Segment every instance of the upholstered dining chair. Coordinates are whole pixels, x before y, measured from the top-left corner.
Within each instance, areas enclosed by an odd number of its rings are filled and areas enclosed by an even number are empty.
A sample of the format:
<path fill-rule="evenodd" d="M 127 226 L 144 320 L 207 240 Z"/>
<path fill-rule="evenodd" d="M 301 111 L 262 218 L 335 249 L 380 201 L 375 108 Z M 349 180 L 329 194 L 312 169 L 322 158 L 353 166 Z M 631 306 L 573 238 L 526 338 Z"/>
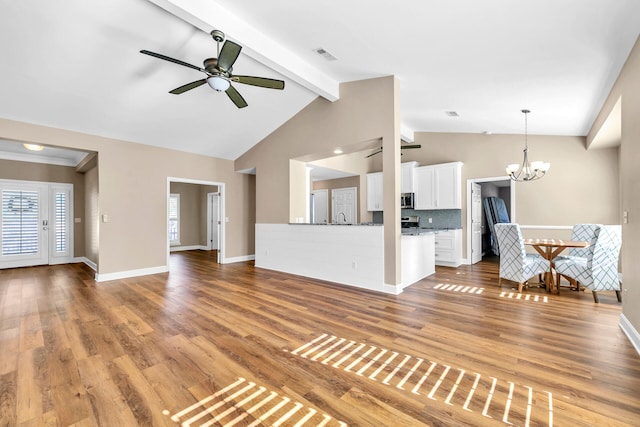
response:
<path fill-rule="evenodd" d="M 592 242 L 594 235 L 596 229 L 602 226 L 601 224 L 575 224 L 572 229 L 571 241 L 581 241 Z M 587 248 L 571 248 L 566 256 L 561 255 L 553 259 L 553 263 L 570 258 L 573 259 L 578 258 L 582 258 L 586 259 L 590 251 L 588 246 Z M 556 284 L 559 286 L 562 275 L 556 271 Z M 570 280 L 570 288 L 575 286 L 577 291 L 579 287 L 575 284 L 575 280 Z"/>
<path fill-rule="evenodd" d="M 523 287 L 531 277 L 547 272 L 551 263 L 538 254 L 528 254 L 526 253 L 519 224 L 513 223 L 498 223 L 494 225 L 500 254 L 500 263 L 499 286 L 502 286 L 502 279 L 510 280 L 518 283 L 518 291 L 522 292 Z"/>
<path fill-rule="evenodd" d="M 595 303 L 599 302 L 597 291 L 615 290 L 618 301 L 621 301 L 621 288 L 618 270 L 618 263 L 621 244 L 621 225 L 603 225 L 597 227 L 588 250 L 587 258 L 568 258 L 558 260 L 555 264 L 556 272 L 577 282 L 592 292 Z"/>

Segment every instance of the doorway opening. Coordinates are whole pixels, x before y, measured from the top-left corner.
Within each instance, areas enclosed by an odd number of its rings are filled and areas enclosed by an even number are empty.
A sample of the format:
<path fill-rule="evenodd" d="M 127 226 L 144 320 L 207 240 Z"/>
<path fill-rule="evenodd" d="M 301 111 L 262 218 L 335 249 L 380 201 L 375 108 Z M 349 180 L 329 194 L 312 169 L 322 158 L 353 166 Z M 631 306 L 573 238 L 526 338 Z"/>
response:
<path fill-rule="evenodd" d="M 167 183 L 167 201 L 168 205 L 167 226 L 167 266 L 170 270 L 170 252 L 192 250 L 208 251 L 209 257 L 219 263 L 224 263 L 225 257 L 225 200 L 224 183 L 169 177 Z M 171 201 L 179 195 L 179 212 L 172 215 Z M 179 236 L 179 242 L 171 241 L 171 230 Z M 176 227 L 180 232 L 175 232 Z"/>
<path fill-rule="evenodd" d="M 467 184 L 467 264 L 474 264 L 482 260 L 498 260 L 497 255 L 493 250 L 494 238 L 491 233 L 492 225 L 488 221 L 485 205 L 491 200 L 500 200 L 500 205 L 504 204 L 510 222 L 515 222 L 515 186 L 508 176 L 468 179 Z"/>

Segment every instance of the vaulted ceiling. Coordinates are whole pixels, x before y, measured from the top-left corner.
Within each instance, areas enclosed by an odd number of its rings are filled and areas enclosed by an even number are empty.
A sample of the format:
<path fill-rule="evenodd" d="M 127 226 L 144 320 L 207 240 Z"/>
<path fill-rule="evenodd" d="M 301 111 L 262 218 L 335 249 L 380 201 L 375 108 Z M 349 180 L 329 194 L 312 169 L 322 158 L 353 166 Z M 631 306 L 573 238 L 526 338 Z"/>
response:
<path fill-rule="evenodd" d="M 523 133 L 523 108 L 530 108 L 529 132 L 535 134 L 586 135 L 640 32 L 640 3 L 636 0 L 541 0 L 526 2 L 507 0 L 410 0 L 398 3 L 376 0 L 329 1 L 133 0 L 43 2 L 34 0 L 4 2 L 0 19 L 0 117 L 229 159 L 237 158 L 319 96 L 335 101 L 339 96 L 338 83 L 395 74 L 401 83 L 401 116 L 404 138 L 411 139 L 412 131 Z M 178 96 L 167 91 L 203 77 L 198 71 L 138 53 L 145 48 L 201 67 L 203 59 L 216 56 L 216 46 L 208 32 L 216 27 L 244 48 L 234 67 L 234 74 L 253 75 L 286 80 L 285 91 L 235 84 L 249 105 L 238 110 L 224 94 L 215 92 L 205 85 Z M 320 47 L 336 59 L 316 53 Z"/>

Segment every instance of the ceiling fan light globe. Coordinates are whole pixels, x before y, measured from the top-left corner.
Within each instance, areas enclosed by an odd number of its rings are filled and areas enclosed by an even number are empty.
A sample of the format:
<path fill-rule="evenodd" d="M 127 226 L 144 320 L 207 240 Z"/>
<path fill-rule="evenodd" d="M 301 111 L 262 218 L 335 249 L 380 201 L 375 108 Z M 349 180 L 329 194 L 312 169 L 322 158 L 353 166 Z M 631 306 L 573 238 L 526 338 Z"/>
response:
<path fill-rule="evenodd" d="M 219 76 L 212 76 L 207 78 L 207 82 L 210 87 L 215 90 L 220 92 L 221 91 L 225 91 L 229 88 L 230 84 L 231 83 L 227 80 Z"/>

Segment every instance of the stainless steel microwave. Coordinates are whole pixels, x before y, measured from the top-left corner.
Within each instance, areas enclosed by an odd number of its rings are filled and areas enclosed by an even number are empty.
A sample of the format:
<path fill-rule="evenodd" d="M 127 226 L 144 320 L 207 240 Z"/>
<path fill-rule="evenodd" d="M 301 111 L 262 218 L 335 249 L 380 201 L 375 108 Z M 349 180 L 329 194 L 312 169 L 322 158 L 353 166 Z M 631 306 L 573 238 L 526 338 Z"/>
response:
<path fill-rule="evenodd" d="M 406 209 L 413 209 L 414 207 L 414 193 L 401 193 L 401 208 Z"/>

